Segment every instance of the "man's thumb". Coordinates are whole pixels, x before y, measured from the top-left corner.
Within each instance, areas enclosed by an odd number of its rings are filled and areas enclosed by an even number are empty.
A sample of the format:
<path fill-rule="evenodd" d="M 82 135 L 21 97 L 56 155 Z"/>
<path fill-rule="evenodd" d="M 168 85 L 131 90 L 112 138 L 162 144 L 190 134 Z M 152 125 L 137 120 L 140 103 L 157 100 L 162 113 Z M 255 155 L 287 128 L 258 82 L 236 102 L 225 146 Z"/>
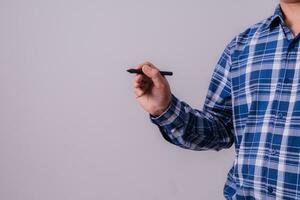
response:
<path fill-rule="evenodd" d="M 148 65 L 144 65 L 142 68 L 143 73 L 150 78 L 151 78 L 155 86 L 161 86 L 163 83 L 163 78 L 158 69 L 156 68 L 154 68 Z"/>

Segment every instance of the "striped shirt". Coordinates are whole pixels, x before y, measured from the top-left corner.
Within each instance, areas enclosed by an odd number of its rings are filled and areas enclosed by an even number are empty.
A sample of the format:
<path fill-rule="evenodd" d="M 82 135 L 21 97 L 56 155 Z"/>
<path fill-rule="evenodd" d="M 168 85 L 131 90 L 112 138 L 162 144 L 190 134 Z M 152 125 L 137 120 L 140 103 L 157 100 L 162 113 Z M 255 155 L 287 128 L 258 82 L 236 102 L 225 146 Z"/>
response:
<path fill-rule="evenodd" d="M 273 15 L 250 27 L 232 39 L 223 52 L 214 69 L 202 111 L 195 109 L 172 94 L 171 102 L 166 110 L 159 116 L 149 115 L 151 122 L 157 125 L 164 138 L 171 143 L 183 148 L 201 151 L 210 149 L 219 150 L 231 147 L 234 143 L 235 149 L 235 158 L 233 167 L 229 170 L 224 188 L 224 198 L 232 199 L 300 199 L 300 57 L 299 42 L 300 34 L 295 37 L 286 24 L 280 5 L 278 4 Z"/>

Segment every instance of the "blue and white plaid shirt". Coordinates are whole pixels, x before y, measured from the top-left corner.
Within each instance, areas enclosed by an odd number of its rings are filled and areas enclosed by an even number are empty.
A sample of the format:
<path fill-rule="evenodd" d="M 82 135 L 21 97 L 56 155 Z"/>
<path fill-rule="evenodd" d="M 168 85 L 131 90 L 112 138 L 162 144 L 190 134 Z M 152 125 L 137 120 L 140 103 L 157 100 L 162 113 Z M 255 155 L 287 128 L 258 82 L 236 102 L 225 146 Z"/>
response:
<path fill-rule="evenodd" d="M 299 42 L 300 34 L 295 37 L 284 22 L 284 17 L 280 5 L 277 5 L 274 15 L 257 23 L 235 37 L 226 47 L 214 70 L 204 105 L 202 110 L 193 109 L 186 103 L 180 100 L 172 93 L 171 105 L 159 116 L 149 116 L 152 122 L 158 126 L 160 131 L 166 140 L 183 148 L 195 150 L 204 150 L 213 149 L 218 150 L 231 147 L 234 142 L 236 155 L 234 163 L 228 174 L 226 183 L 224 187 L 224 195 L 226 199 L 300 199 L 300 57 Z"/>

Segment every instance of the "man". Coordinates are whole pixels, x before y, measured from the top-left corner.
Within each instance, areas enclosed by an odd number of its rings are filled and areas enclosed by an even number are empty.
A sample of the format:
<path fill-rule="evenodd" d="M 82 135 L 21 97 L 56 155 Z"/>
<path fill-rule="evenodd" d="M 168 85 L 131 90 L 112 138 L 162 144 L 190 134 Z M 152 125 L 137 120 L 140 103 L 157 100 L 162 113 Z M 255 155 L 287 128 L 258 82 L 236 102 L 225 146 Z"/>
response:
<path fill-rule="evenodd" d="M 202 150 L 213 149 L 218 150 L 231 147 L 234 142 L 236 153 L 235 162 L 229 172 L 224 189 L 225 199 L 300 199 L 300 52 L 299 48 L 300 30 L 300 0 L 281 0 L 275 11 L 274 15 L 252 26 L 235 37 L 226 47 L 214 70 L 202 111 L 194 109 L 171 93 L 170 87 L 166 79 L 159 73 L 157 68 L 149 62 L 138 65 L 146 75 L 136 75 L 134 82 L 134 89 L 137 100 L 148 113 L 151 121 L 157 125 L 164 138 L 170 142 L 183 148 L 195 150 Z"/>

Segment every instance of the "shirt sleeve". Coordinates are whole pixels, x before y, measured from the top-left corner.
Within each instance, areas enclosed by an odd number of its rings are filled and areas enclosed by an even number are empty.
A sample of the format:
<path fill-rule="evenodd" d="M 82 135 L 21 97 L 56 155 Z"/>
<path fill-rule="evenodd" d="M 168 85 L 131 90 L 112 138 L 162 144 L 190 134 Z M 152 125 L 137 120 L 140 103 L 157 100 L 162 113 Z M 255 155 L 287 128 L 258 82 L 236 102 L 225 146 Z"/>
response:
<path fill-rule="evenodd" d="M 166 110 L 161 115 L 157 116 L 149 115 L 151 121 L 158 126 L 160 131 L 165 139 L 171 143 L 186 149 L 197 150 L 204 150 L 213 149 L 218 151 L 222 149 L 231 147 L 234 141 L 234 135 L 232 109 L 231 86 L 230 70 L 231 68 L 231 47 L 233 40 L 225 49 L 215 67 L 213 73 L 206 97 L 204 105 L 202 110 L 194 109 L 185 102 L 180 100 L 172 93 L 171 102 Z"/>

